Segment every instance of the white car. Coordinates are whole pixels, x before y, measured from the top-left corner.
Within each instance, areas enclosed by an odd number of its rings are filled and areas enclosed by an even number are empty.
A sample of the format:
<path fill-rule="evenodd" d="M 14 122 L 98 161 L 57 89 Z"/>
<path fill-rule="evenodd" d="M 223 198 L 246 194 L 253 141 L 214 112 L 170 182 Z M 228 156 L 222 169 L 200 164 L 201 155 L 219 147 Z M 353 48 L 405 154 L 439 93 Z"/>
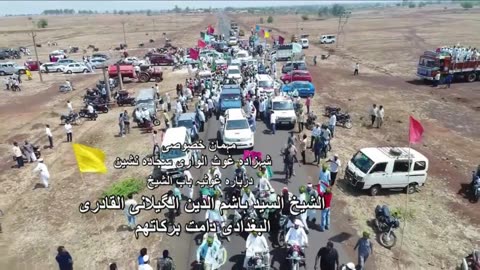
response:
<path fill-rule="evenodd" d="M 222 144 L 235 144 L 237 147 L 237 149 L 253 149 L 254 145 L 254 133 L 249 125 L 246 114 L 243 109 L 230 109 L 226 110 L 225 115 L 225 123 L 221 126 L 218 134 L 219 140 Z"/>
<path fill-rule="evenodd" d="M 236 46 L 238 43 L 238 38 L 236 37 L 230 37 L 228 43 L 229 46 Z"/>
<path fill-rule="evenodd" d="M 227 71 L 227 78 L 229 79 L 233 79 L 238 81 L 239 82 L 243 81 L 242 80 L 242 77 L 240 68 L 236 66 L 228 66 Z"/>
<path fill-rule="evenodd" d="M 104 58 L 94 58 L 90 60 L 90 64 L 92 65 L 92 68 L 97 69 L 95 68 L 100 68 L 100 69 L 107 66 L 106 61 Z"/>
<path fill-rule="evenodd" d="M 48 71 L 49 73 L 58 72 L 63 72 L 63 70 L 64 66 L 57 64 L 59 63 L 53 62 L 48 62 L 50 63 L 45 63 L 40 66 L 40 72 L 45 73 L 47 72 L 47 68 L 48 66 Z"/>
<path fill-rule="evenodd" d="M 142 65 L 146 65 L 147 61 L 138 59 L 137 57 L 128 57 L 124 59 L 124 63 L 129 64 L 136 65 L 134 66 Z"/>
<path fill-rule="evenodd" d="M 301 44 L 303 49 L 305 49 L 309 48 L 309 40 L 307 38 L 303 38 L 300 40 L 300 44 Z"/>
<path fill-rule="evenodd" d="M 277 96 L 270 100 L 269 105 L 267 109 L 274 111 L 276 118 L 276 125 L 289 125 L 293 128 L 295 125 L 297 120 L 293 102 L 290 98 L 281 96 Z"/>
<path fill-rule="evenodd" d="M 248 52 L 249 51 L 241 50 L 236 53 L 236 59 L 240 60 L 242 63 L 247 61 L 252 58 L 251 57 L 251 55 L 250 57 Z"/>
<path fill-rule="evenodd" d="M 257 74 L 255 77 L 257 88 L 257 96 L 263 96 L 267 95 L 270 96 L 274 94 L 275 92 L 275 81 L 269 75 L 265 74 Z"/>
<path fill-rule="evenodd" d="M 87 66 L 86 66 L 82 63 L 70 63 L 72 64 L 68 64 L 65 68 L 64 66 L 63 72 L 68 74 L 77 73 L 85 73 L 89 71 Z"/>

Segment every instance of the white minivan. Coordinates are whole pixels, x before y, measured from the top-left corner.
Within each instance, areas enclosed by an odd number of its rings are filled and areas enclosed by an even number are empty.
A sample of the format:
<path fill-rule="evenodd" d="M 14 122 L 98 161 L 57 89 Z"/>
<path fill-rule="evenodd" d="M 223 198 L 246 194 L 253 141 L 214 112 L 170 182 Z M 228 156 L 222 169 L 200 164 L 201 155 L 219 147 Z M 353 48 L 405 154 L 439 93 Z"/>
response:
<path fill-rule="evenodd" d="M 336 42 L 336 36 L 334 35 L 322 35 L 320 38 L 320 43 L 323 44 L 332 44 Z"/>
<path fill-rule="evenodd" d="M 369 190 L 370 196 L 376 196 L 381 189 L 404 189 L 409 193 L 415 192 L 418 186 L 423 186 L 426 182 L 429 163 L 428 159 L 424 155 L 413 149 L 409 148 L 385 147 L 379 147 L 375 148 L 364 148 L 357 152 L 348 163 L 345 172 L 345 179 L 354 187 L 361 190 Z"/>
<path fill-rule="evenodd" d="M 306 38 L 302 38 L 301 40 L 300 38 L 300 42 L 301 44 L 303 49 L 305 49 L 309 48 L 309 40 Z"/>
<path fill-rule="evenodd" d="M 231 145 L 235 144 L 237 149 L 253 149 L 254 145 L 254 133 L 251 128 L 247 119 L 247 115 L 243 109 L 239 108 L 235 108 L 233 109 L 227 109 L 225 113 L 225 124 L 221 126 L 219 131 L 217 135 L 217 140 L 222 144 L 226 144 Z"/>
<path fill-rule="evenodd" d="M 259 96 L 272 96 L 275 92 L 275 83 L 271 76 L 266 74 L 258 74 L 254 76 L 256 77 L 255 78 L 257 89 L 256 95 Z"/>

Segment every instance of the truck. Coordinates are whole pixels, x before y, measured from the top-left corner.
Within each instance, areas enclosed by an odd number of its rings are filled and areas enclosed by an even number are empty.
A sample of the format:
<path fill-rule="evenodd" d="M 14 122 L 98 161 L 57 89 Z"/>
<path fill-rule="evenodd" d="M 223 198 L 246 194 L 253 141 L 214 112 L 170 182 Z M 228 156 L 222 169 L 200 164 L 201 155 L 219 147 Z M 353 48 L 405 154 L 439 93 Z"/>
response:
<path fill-rule="evenodd" d="M 417 76 L 422 79 L 430 81 L 434 80 L 435 76 L 440 73 L 442 78 L 452 73 L 455 79 L 463 79 L 470 83 L 480 79 L 480 59 L 465 61 L 457 61 L 448 53 L 442 53 L 435 51 L 426 51 L 420 56 L 417 69 Z"/>
<path fill-rule="evenodd" d="M 124 65 L 118 65 L 120 70 L 120 73 L 122 77 L 122 81 L 125 78 L 136 79 L 137 77 L 136 70 L 135 72 L 135 67 L 132 65 L 126 65 L 122 64 Z M 110 65 L 108 68 L 108 74 L 110 78 L 118 78 L 117 65 Z"/>

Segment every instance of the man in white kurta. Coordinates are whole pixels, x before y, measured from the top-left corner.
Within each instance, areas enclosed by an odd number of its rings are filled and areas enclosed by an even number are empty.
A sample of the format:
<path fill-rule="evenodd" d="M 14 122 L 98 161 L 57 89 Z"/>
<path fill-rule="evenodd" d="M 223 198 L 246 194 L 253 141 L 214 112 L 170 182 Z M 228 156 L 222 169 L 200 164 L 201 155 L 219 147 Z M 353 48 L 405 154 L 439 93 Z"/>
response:
<path fill-rule="evenodd" d="M 50 175 L 47 166 L 44 164 L 43 159 L 44 158 L 41 158 L 37 160 L 38 162 L 37 166 L 36 167 L 33 171 L 34 173 L 39 172 L 41 181 L 42 181 L 46 189 L 49 185 L 49 181 Z"/>
<path fill-rule="evenodd" d="M 268 253 L 266 255 L 268 259 L 264 261 L 270 262 L 269 261 L 269 253 L 268 255 L 269 249 L 268 244 L 266 240 L 264 235 L 259 236 L 254 230 L 252 233 L 250 233 L 246 241 L 246 253 L 243 266 L 245 268 L 247 268 L 248 264 L 248 262 L 251 258 L 255 256 L 255 253 L 259 253 L 266 252 Z"/>

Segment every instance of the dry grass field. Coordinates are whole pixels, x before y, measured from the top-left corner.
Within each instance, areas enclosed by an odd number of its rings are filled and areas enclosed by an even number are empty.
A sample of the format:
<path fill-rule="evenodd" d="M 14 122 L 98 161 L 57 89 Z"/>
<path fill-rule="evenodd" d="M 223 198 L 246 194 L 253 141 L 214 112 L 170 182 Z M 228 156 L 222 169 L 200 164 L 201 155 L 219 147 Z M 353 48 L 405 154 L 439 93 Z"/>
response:
<path fill-rule="evenodd" d="M 0 236 L 0 263 L 2 269 L 17 270 L 35 269 L 40 270 L 54 269 L 58 266 L 55 261 L 56 247 L 62 244 L 73 253 L 75 269 L 106 269 L 109 262 L 116 261 L 124 269 L 136 269 L 136 255 L 141 247 L 148 247 L 150 256 L 160 256 L 163 246 L 168 246 L 173 239 L 165 239 L 157 235 L 135 241 L 130 232 L 124 230 L 125 218 L 121 213 L 106 213 L 95 216 L 90 214 L 79 215 L 79 203 L 88 200 L 96 200 L 106 188 L 116 181 L 130 177 L 145 178 L 150 172 L 148 168 L 142 167 L 125 170 L 113 170 L 113 162 L 116 156 L 127 157 L 130 153 L 142 156 L 148 155 L 152 146 L 151 134 L 143 134 L 133 127 L 131 134 L 123 138 L 118 136 L 118 116 L 125 108 L 131 115 L 132 107 L 114 108 L 107 114 L 100 114 L 98 121 L 85 121 L 73 128 L 74 142 L 81 143 L 100 148 L 106 152 L 109 171 L 106 175 L 85 174 L 81 179 L 72 151 L 71 145 L 64 142 L 66 138 L 59 117 L 67 112 L 66 101 L 71 100 L 76 111 L 81 107 L 85 87 L 91 87 L 102 77 L 100 73 L 67 75 L 59 74 L 48 74 L 43 76 L 45 82 L 40 84 L 38 74 L 34 71 L 33 80 L 23 82 L 23 92 L 3 91 L 0 104 L 1 140 L 0 148 L 3 153 L 0 178 L 1 188 L 0 208 L 5 214 L 2 220 L 3 232 Z M 166 33 L 174 46 L 186 47 L 196 43 L 198 33 L 210 24 L 216 24 L 214 16 L 199 15 L 125 16 L 71 16 L 47 17 L 49 24 L 48 28 L 37 32 L 37 40 L 42 46 L 39 51 L 41 61 L 47 62 L 48 52 L 57 48 L 45 46 L 49 40 L 58 42 L 58 48 L 78 47 L 82 49 L 91 44 L 119 60 L 119 52 L 109 50 L 123 43 L 122 21 L 126 21 L 126 32 L 130 55 L 142 57 L 147 49 L 135 49 L 138 43 L 145 43 L 145 47 L 163 47 L 162 33 Z M 11 143 L 15 141 L 22 142 L 27 139 L 37 145 L 47 145 L 44 124 L 50 124 L 54 137 L 54 150 L 42 149 L 42 154 L 51 174 L 51 190 L 38 188 L 39 177 L 32 173 L 35 164 L 28 164 L 22 169 L 11 169 Z M 26 17 L 0 18 L 0 46 L 31 46 L 31 39 L 26 33 L 31 24 Z M 164 81 L 160 83 L 161 92 L 174 91 L 176 83 L 182 83 L 188 75 L 185 70 L 171 72 L 171 68 L 165 68 Z M 126 89 L 134 95 L 139 89 L 153 87 L 153 83 L 125 83 Z M 60 94 L 57 87 L 69 78 L 77 90 L 72 93 Z M 171 252 L 179 254 L 189 246 L 185 243 L 170 248 Z M 147 222 L 153 215 L 141 215 L 139 222 Z M 72 54 L 71 58 L 81 60 L 83 53 Z M 150 38 L 155 39 L 155 43 L 148 43 Z M 155 31 L 153 31 L 153 19 L 155 19 Z M 25 57 L 17 62 L 23 64 Z M 156 190 L 157 195 L 164 192 Z"/>
<path fill-rule="evenodd" d="M 402 246 L 400 242 L 402 230 L 397 233 L 399 240 L 393 249 L 388 250 L 377 245 L 374 258 L 378 269 L 455 269 L 463 257 L 480 244 L 480 216 L 478 212 L 478 205 L 472 204 L 464 197 L 465 186 L 471 179 L 471 172 L 479 164 L 480 150 L 480 91 L 480 82 L 454 84 L 451 89 L 436 89 L 417 80 L 415 75 L 418 58 L 423 51 L 435 49 L 440 46 L 460 44 L 480 48 L 480 36 L 475 34 L 480 24 L 478 8 L 467 11 L 440 8 L 415 9 L 391 8 L 357 12 L 353 13 L 345 27 L 338 46 L 334 45 L 321 45 L 317 42 L 320 34 L 337 34 L 338 18 L 320 19 L 310 17 L 309 21 L 303 21 L 300 15 L 273 16 L 274 23 L 260 25 L 266 29 L 271 29 L 274 37 L 282 36 L 289 40 L 292 34 L 309 34 L 310 48 L 304 51 L 318 92 L 314 99 L 316 112 L 322 112 L 325 105 L 338 105 L 353 116 L 354 126 L 352 130 L 336 129 L 338 135 L 332 143 L 335 152 L 339 154 L 344 164 L 359 148 L 377 146 L 408 146 L 408 116 L 412 115 L 421 121 L 425 128 L 425 137 L 422 143 L 413 147 L 426 155 L 430 161 L 429 177 L 426 186 L 418 193 L 408 196 L 408 212 L 406 209 L 406 194 L 393 192 L 373 197 L 353 191 L 341 180 L 335 198 L 345 204 L 345 222 L 355 228 L 360 236 L 362 230 L 371 230 L 366 222 L 374 217 L 374 209 L 377 204 L 388 204 L 391 208 L 400 210 L 407 219 Z M 368 111 L 373 103 L 385 106 L 386 120 L 382 129 L 369 128 Z M 259 22 L 261 16 L 245 15 L 230 15 L 247 30 Z M 360 63 L 360 76 L 353 78 L 353 70 L 356 62 Z M 312 61 L 314 55 L 318 56 L 318 65 L 314 67 Z M 327 55 L 330 51 L 331 56 L 326 60 L 320 60 L 320 55 Z M 352 248 L 355 241 L 345 243 Z"/>

